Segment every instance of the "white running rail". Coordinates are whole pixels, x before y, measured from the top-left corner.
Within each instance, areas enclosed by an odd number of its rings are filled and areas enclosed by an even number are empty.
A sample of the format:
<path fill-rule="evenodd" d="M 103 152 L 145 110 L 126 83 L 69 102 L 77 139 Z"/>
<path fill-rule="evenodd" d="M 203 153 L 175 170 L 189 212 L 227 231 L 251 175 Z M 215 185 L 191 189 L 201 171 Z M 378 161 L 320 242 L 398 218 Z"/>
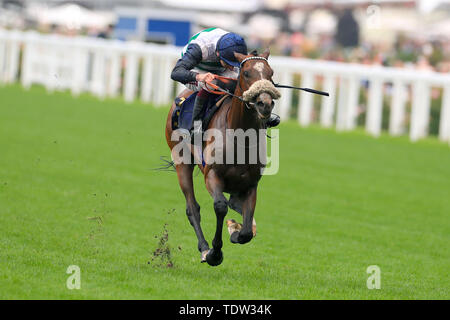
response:
<path fill-rule="evenodd" d="M 175 94 L 183 89 L 183 85 L 174 83 L 169 76 L 176 61 L 180 56 L 180 48 L 164 45 L 147 44 L 139 42 L 125 42 L 84 37 L 69 37 L 54 35 L 43 35 L 32 31 L 28 32 L 0 30 L 0 83 L 13 83 L 20 79 L 23 86 L 27 88 L 34 84 L 42 84 L 49 90 L 69 90 L 75 95 L 85 92 L 90 92 L 101 98 L 123 95 L 125 101 L 130 102 L 138 98 L 142 101 L 151 103 L 157 106 L 168 105 L 172 100 Z M 299 99 L 294 99 L 294 90 L 282 89 L 282 97 L 276 104 L 275 110 L 284 121 L 289 118 L 294 102 L 298 100 L 297 119 L 301 126 L 307 126 L 317 119 L 321 126 L 328 127 L 335 126 L 337 130 L 351 130 L 356 127 L 358 115 L 361 111 L 359 98 L 361 86 L 368 83 L 367 107 L 365 118 L 365 130 L 375 136 L 381 135 L 382 125 L 383 100 L 387 97 L 390 109 L 389 124 L 389 135 L 403 135 L 409 125 L 409 136 L 412 142 L 429 135 L 431 88 L 441 89 L 442 101 L 440 113 L 439 139 L 450 143 L 450 75 L 431 72 L 413 70 L 274 56 L 270 58 L 270 63 L 275 72 L 274 80 L 285 85 L 294 85 L 296 75 L 302 76 L 300 86 L 320 89 L 330 93 L 330 97 L 321 97 L 320 110 L 314 117 L 314 95 L 304 92 L 299 92 Z M 411 102 L 411 112 L 407 110 L 408 98 Z"/>

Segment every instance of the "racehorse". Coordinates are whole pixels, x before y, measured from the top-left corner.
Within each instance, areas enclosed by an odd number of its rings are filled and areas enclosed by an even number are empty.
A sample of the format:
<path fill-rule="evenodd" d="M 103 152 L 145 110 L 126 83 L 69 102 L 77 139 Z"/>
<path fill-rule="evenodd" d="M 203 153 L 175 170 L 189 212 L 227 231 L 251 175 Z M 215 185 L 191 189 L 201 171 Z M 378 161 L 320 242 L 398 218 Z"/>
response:
<path fill-rule="evenodd" d="M 198 248 L 201 253 L 201 262 L 206 262 L 212 266 L 220 265 L 223 260 L 222 245 L 222 231 L 225 217 L 229 207 L 243 216 L 243 224 L 238 223 L 233 220 L 227 220 L 231 243 L 247 244 L 256 234 L 256 224 L 254 218 L 258 184 L 261 178 L 265 163 L 259 159 L 254 164 L 248 161 L 248 153 L 251 147 L 249 141 L 245 140 L 246 159 L 244 163 L 209 163 L 208 158 L 212 156 L 206 152 L 204 161 L 200 163 L 179 163 L 175 165 L 180 187 L 186 199 L 186 213 L 189 221 L 195 231 L 198 241 Z M 249 55 L 234 53 L 241 66 L 235 91 L 227 97 L 212 118 L 208 125 L 208 129 L 217 129 L 226 137 L 226 129 L 258 130 L 265 128 L 264 122 L 270 117 L 274 104 L 273 100 L 279 98 L 280 94 L 275 88 L 272 81 L 273 71 L 267 61 L 270 53 L 267 49 L 263 54 L 259 55 L 255 52 Z M 214 201 L 214 206 L 217 222 L 211 250 L 205 238 L 200 223 L 200 207 L 196 200 L 193 185 L 193 171 L 196 164 L 203 174 L 206 187 Z M 180 155 L 174 155 L 174 148 L 181 140 L 172 141 L 172 114 L 176 106 L 174 102 L 167 118 L 165 131 L 167 143 L 172 152 L 172 158 Z M 236 149 L 236 143 L 234 139 L 230 141 L 223 138 L 224 159 L 231 148 Z M 257 148 L 266 148 L 266 139 L 258 138 Z M 187 97 L 194 92 L 186 89 L 178 97 Z M 210 145 L 213 141 L 203 141 L 203 150 Z M 194 147 L 190 145 L 190 156 L 195 157 Z M 225 198 L 224 193 L 229 193 L 229 199 Z M 236 161 L 236 152 L 234 156 Z"/>

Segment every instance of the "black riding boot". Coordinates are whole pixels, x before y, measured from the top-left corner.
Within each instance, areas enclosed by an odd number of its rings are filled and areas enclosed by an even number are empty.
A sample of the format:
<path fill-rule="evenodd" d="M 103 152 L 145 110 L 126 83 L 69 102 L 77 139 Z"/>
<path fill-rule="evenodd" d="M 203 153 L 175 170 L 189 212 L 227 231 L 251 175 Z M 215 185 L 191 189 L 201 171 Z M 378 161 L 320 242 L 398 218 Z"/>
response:
<path fill-rule="evenodd" d="M 201 116 L 203 108 L 204 105 L 207 99 L 208 98 L 202 97 L 204 96 L 197 95 L 194 104 L 191 126 L 191 136 L 198 134 L 202 134 L 201 121 Z M 200 125 L 198 125 L 194 127 L 195 123 L 196 122 L 200 122 Z"/>

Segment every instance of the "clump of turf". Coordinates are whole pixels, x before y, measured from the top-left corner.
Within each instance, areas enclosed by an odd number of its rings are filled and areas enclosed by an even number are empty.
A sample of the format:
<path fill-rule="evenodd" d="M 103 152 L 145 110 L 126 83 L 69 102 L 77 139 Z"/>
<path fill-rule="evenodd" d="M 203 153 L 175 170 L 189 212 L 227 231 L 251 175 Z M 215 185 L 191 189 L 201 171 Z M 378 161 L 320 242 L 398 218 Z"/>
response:
<path fill-rule="evenodd" d="M 157 248 L 153 252 L 151 256 L 151 260 L 147 263 L 157 267 L 165 267 L 170 268 L 174 267 L 171 248 L 169 244 L 169 236 L 168 223 L 164 223 L 163 230 L 160 235 L 153 236 L 158 240 Z M 174 209 L 167 211 L 167 214 L 171 214 L 174 210 Z M 178 246 L 178 249 L 181 250 L 181 246 Z"/>

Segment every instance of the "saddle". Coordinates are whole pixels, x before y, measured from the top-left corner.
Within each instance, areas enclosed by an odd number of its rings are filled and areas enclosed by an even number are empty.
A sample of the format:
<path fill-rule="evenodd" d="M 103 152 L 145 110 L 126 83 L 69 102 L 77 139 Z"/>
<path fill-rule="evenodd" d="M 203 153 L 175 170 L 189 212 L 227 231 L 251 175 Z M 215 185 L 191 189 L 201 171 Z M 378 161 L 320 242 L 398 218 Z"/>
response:
<path fill-rule="evenodd" d="M 176 106 L 172 114 L 172 126 L 173 130 L 179 129 L 183 129 L 190 130 L 191 126 L 193 111 L 194 103 L 196 98 L 197 92 L 195 92 L 185 99 L 184 97 L 180 98 L 179 97 L 175 98 L 175 104 Z M 208 127 L 209 123 L 214 115 L 228 96 L 226 95 L 214 95 L 210 94 L 207 101 L 205 103 L 202 114 L 202 128 L 206 129 Z"/>
<path fill-rule="evenodd" d="M 176 106 L 172 114 L 172 126 L 173 130 L 180 129 L 190 130 L 191 128 L 193 110 L 197 92 L 193 92 L 188 98 L 175 98 L 175 104 Z M 203 107 L 202 120 L 202 127 L 205 131 L 208 126 L 210 121 L 215 113 L 220 107 L 228 95 L 216 94 L 209 94 L 208 99 L 205 103 L 206 106 Z M 229 92 L 234 92 L 238 81 L 230 81 L 227 79 L 217 79 L 217 85 Z"/>

